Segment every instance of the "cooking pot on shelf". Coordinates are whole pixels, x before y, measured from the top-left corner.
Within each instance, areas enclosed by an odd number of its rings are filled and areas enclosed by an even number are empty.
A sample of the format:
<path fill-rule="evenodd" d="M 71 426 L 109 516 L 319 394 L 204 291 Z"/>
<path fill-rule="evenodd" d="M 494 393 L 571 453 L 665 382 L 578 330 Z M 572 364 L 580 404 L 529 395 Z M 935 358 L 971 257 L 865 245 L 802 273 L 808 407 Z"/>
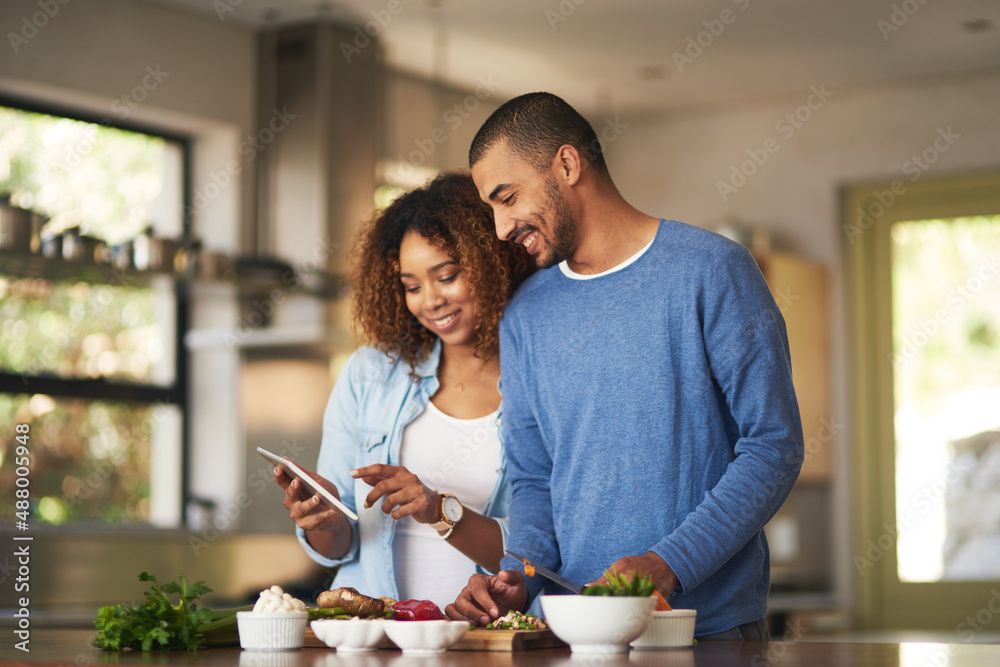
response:
<path fill-rule="evenodd" d="M 16 252 L 31 252 L 32 217 L 32 212 L 12 205 L 8 197 L 1 197 L 0 202 L 0 250 L 4 250 Z"/>
<path fill-rule="evenodd" d="M 103 240 L 93 237 L 80 234 L 78 228 L 73 228 L 64 233 L 62 250 L 64 260 L 86 263 L 102 262 L 105 260 L 106 244 Z"/>
<path fill-rule="evenodd" d="M 133 243 L 134 255 L 134 266 L 140 270 L 172 272 L 179 245 L 176 240 L 153 236 L 152 229 L 148 228 L 144 233 L 134 239 Z"/>
<path fill-rule="evenodd" d="M 41 246 L 40 251 L 42 256 L 51 259 L 63 259 L 63 233 L 42 233 L 40 241 Z"/>

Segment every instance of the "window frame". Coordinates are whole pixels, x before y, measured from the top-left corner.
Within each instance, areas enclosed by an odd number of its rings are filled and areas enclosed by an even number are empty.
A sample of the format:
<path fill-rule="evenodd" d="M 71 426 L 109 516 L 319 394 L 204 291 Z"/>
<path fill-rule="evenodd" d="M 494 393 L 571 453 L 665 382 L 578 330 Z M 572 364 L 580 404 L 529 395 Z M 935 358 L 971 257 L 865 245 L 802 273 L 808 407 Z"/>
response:
<path fill-rule="evenodd" d="M 107 400 L 149 405 L 164 404 L 178 407 L 181 421 L 180 488 L 179 529 L 187 524 L 189 489 L 190 484 L 188 466 L 192 438 L 190 413 L 189 360 L 184 338 L 190 329 L 192 293 L 190 285 L 182 280 L 174 280 L 174 383 L 169 386 L 108 380 L 103 378 L 63 378 L 48 374 L 11 373 L 0 370 L 0 394 L 39 394 L 92 401 Z M 192 199 L 192 137 L 144 124 L 119 119 L 66 105 L 43 102 L 12 94 L 0 92 L 0 106 L 27 112 L 65 118 L 161 138 L 178 146 L 181 152 L 181 233 L 185 238 L 193 232 Z M 36 271 L 27 275 L 57 282 L 66 282 L 65 278 Z M 94 284 L 108 284 L 82 275 L 80 280 Z M 6 261 L 0 261 L 0 274 L 7 271 Z M 146 524 L 136 529 L 149 529 Z"/>

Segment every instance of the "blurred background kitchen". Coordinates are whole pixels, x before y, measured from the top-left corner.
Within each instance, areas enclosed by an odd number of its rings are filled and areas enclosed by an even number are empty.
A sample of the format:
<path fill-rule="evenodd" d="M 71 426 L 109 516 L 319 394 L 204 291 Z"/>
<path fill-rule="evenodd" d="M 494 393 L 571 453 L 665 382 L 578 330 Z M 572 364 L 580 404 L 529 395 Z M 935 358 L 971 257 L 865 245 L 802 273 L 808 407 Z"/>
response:
<path fill-rule="evenodd" d="M 98 606 L 139 597 L 138 572 L 207 580 L 219 605 L 238 601 L 275 582 L 311 594 L 331 579 L 300 550 L 260 446 L 314 465 L 325 402 L 342 363 L 354 347 L 341 274 L 355 227 L 375 209 L 442 169 L 466 168 L 468 143 L 489 113 L 508 98 L 538 89 L 556 92 L 587 115 L 601 139 L 618 188 L 640 210 L 719 231 L 751 247 L 787 321 L 807 448 L 804 470 L 789 500 L 767 528 L 772 558 L 771 628 L 802 639 L 918 630 L 952 642 L 995 640 L 1000 629 L 1000 265 L 1000 4 L 981 0 L 875 2 L 584 0 L 477 2 L 469 0 L 5 0 L 0 7 L 0 430 L 0 539 L 33 534 L 31 601 L 36 623 L 89 624 Z M 0 564 L 0 608 L 14 608 L 15 561 L 6 546 Z M 15 465 L 16 424 L 29 424 L 30 472 Z M 16 490 L 20 477 L 30 479 L 28 530 L 19 529 Z"/>

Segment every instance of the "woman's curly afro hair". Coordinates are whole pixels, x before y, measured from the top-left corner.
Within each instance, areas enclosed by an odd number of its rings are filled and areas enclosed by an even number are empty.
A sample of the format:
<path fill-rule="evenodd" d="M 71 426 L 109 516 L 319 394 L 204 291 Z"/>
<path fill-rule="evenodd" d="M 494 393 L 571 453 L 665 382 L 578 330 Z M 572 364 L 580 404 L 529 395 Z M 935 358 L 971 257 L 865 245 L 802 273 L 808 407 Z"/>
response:
<path fill-rule="evenodd" d="M 498 325 L 504 305 L 524 279 L 535 270 L 535 263 L 521 245 L 497 239 L 491 210 L 480 198 L 471 176 L 466 173 L 443 173 L 426 185 L 401 196 L 382 212 L 363 225 L 353 250 L 351 277 L 353 288 L 352 314 L 355 331 L 362 341 L 406 362 L 413 368 L 430 353 L 437 336 L 420 324 L 407 308 L 399 267 L 399 251 L 403 236 L 414 230 L 434 245 L 449 253 L 464 269 L 471 294 L 476 299 L 478 312 L 476 353 L 488 360 L 499 353 Z"/>

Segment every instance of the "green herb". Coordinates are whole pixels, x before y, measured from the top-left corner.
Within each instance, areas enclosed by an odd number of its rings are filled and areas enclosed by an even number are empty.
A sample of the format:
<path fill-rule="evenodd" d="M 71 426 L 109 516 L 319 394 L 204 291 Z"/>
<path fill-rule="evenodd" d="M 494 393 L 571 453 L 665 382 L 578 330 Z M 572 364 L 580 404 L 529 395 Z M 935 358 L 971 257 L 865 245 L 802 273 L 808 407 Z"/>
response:
<path fill-rule="evenodd" d="M 143 571 L 139 576 L 140 580 L 154 583 L 145 593 L 146 602 L 136 607 L 119 605 L 101 607 L 95 625 L 99 633 L 93 645 L 106 650 L 134 649 L 143 651 L 185 649 L 190 651 L 197 650 L 204 639 L 197 632 L 200 626 L 212 621 L 213 611 L 204 608 L 199 609 L 194 601 L 198 596 L 212 591 L 201 580 L 190 586 L 183 574 L 179 578 L 180 583 L 172 582 L 160 586 L 153 575 Z M 175 606 L 168 595 L 179 595 L 179 601 Z"/>
<path fill-rule="evenodd" d="M 151 574 L 144 572 L 139 575 L 139 580 L 153 582 L 153 586 L 145 592 L 146 602 L 136 607 L 119 605 L 100 607 L 95 625 L 99 633 L 93 644 L 97 648 L 118 651 L 129 649 L 146 651 L 155 650 L 184 650 L 192 651 L 202 648 L 239 645 L 236 612 L 253 610 L 253 605 L 217 610 L 196 607 L 195 598 L 212 591 L 201 580 L 190 586 L 182 574 L 178 583 L 172 582 L 160 586 Z M 308 608 L 309 620 L 325 618 L 349 618 L 342 608 Z M 174 606 L 168 595 L 179 595 L 179 602 Z"/>
<path fill-rule="evenodd" d="M 633 571 L 628 574 L 621 574 L 608 570 L 603 573 L 608 584 L 602 585 L 586 586 L 581 594 L 591 596 L 625 596 L 644 597 L 652 595 L 656 589 L 651 576 L 643 575 Z"/>

